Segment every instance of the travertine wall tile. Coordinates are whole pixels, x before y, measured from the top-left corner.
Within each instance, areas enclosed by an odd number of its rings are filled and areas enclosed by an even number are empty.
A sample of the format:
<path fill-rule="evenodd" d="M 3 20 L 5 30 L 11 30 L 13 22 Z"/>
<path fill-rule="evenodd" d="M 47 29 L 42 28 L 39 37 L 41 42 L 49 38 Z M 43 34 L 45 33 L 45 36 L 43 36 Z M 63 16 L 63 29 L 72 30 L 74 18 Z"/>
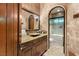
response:
<path fill-rule="evenodd" d="M 40 19 L 41 29 L 44 30 L 48 31 L 48 16 L 51 9 L 57 6 L 67 7 L 66 6 L 66 4 L 62 4 L 50 3 L 44 3 L 42 4 L 41 2 L 40 7 Z"/>
<path fill-rule="evenodd" d="M 22 3 L 22 8 L 24 8 L 37 14 L 40 15 L 40 3 Z"/>
<path fill-rule="evenodd" d="M 73 18 L 73 15 L 77 13 L 79 13 L 79 7 L 78 9 L 79 4 L 70 4 L 69 6 L 68 4 L 67 13 L 67 40 L 69 40 L 69 45 L 68 46 L 69 50 L 72 50 L 76 52 L 74 53 L 79 55 L 79 18 Z"/>
<path fill-rule="evenodd" d="M 67 42 L 67 46 L 68 50 L 71 49 L 69 50 L 73 50 L 77 53 L 75 54 L 79 54 L 79 18 L 75 18 L 77 19 L 73 18 L 73 16 L 74 14 L 79 13 L 79 7 L 78 9 L 79 4 L 75 3 L 77 4 L 72 3 L 74 4 L 56 4 L 52 3 L 54 4 L 50 3 L 46 3 L 48 4 L 40 4 L 40 18 L 41 22 L 40 20 L 41 28 L 42 29 L 48 31 L 48 15 L 50 10 L 55 7 L 60 5 L 61 6 L 65 6 L 63 7 L 67 9 L 67 19 L 64 20 L 67 20 L 67 26 L 66 24 L 67 28 L 67 33 L 66 31 L 67 35 L 67 40 L 66 38 Z"/>

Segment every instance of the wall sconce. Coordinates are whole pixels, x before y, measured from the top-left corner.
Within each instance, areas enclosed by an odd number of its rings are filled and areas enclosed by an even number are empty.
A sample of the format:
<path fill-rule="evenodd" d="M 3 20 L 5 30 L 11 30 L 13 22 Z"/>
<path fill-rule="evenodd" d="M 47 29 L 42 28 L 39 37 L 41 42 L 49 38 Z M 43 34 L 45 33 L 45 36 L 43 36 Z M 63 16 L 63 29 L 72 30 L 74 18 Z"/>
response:
<path fill-rule="evenodd" d="M 79 13 L 75 14 L 74 13 L 73 18 L 79 18 Z"/>

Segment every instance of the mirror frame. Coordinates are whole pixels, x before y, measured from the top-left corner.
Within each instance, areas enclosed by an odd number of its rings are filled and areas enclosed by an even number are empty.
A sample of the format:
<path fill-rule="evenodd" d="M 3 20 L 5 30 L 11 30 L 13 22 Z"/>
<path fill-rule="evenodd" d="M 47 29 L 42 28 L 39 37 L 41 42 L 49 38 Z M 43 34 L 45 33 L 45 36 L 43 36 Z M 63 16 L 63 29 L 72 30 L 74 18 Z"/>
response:
<path fill-rule="evenodd" d="M 39 20 L 38 29 L 34 29 L 33 31 L 37 31 L 40 30 L 40 15 L 37 14 L 24 8 L 20 8 L 26 12 L 30 13 L 31 15 L 33 15 L 33 16 L 35 15 L 38 16 L 39 19 L 38 20 Z M 26 29 L 26 31 L 30 31 L 30 29 L 29 29 L 30 27 L 28 26 L 28 30 Z M 30 15 L 29 16 L 28 19 L 29 19 Z M 30 22 L 30 19 L 28 23 Z M 28 24 L 29 25 L 29 24 Z"/>

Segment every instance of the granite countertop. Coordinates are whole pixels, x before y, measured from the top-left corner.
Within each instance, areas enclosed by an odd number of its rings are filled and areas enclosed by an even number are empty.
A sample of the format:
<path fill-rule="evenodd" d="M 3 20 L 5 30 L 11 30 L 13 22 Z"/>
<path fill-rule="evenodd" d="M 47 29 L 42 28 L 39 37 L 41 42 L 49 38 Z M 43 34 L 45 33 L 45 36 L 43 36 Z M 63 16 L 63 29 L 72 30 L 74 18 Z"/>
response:
<path fill-rule="evenodd" d="M 47 35 L 48 34 L 41 34 L 35 37 L 29 36 L 31 35 L 26 35 L 22 36 L 22 39 L 21 44 L 27 42 L 31 41 L 36 39 Z"/>

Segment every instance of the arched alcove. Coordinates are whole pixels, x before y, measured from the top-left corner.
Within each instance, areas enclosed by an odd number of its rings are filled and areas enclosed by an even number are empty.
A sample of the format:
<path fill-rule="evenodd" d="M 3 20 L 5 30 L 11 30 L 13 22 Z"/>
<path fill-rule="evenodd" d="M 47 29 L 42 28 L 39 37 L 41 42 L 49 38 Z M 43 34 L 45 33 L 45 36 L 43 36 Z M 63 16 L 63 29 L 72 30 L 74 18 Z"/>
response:
<path fill-rule="evenodd" d="M 61 6 L 57 6 L 53 8 L 52 8 L 49 13 L 48 16 L 48 28 L 49 40 L 49 44 L 50 48 L 52 44 L 54 47 L 57 42 L 57 45 L 61 45 L 63 48 L 63 52 L 65 53 L 65 8 Z M 59 38 L 57 37 L 62 36 Z M 61 39 L 61 41 L 59 40 Z M 55 38 L 55 36 L 56 36 L 56 37 Z M 63 38 L 61 38 L 61 37 L 62 37 Z M 56 41 L 57 40 L 59 41 Z M 61 43 L 62 43 L 63 44 L 61 44 Z"/>

